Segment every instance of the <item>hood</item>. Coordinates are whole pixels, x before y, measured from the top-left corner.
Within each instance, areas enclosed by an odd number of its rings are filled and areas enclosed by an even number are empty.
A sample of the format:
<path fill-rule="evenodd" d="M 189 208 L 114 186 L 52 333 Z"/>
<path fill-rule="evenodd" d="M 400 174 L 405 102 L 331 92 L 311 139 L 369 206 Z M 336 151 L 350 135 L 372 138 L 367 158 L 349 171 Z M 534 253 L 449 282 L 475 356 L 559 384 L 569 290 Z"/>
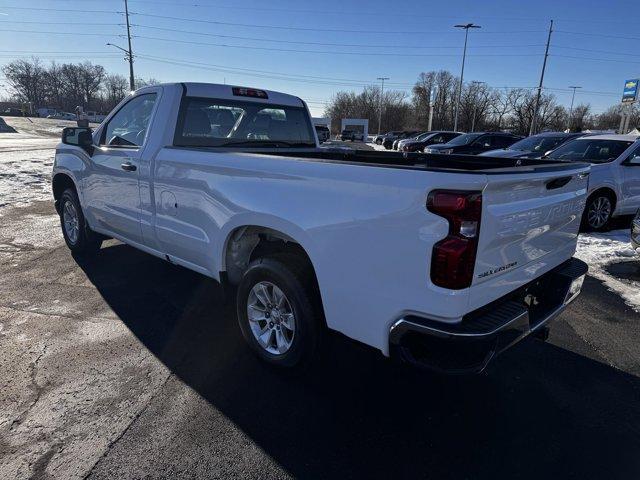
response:
<path fill-rule="evenodd" d="M 514 158 L 519 157 L 527 153 L 522 151 L 517 150 L 501 149 L 497 149 L 484 152 L 479 155 L 481 156 L 487 156 L 497 158 Z"/>
<path fill-rule="evenodd" d="M 497 149 L 481 153 L 479 156 L 485 156 L 497 158 L 541 158 L 542 153 L 538 152 L 530 152 L 517 150 L 503 149 Z"/>
<path fill-rule="evenodd" d="M 433 149 L 431 150 L 436 150 L 455 149 L 461 147 L 459 146 L 452 146 L 445 143 L 446 144 L 435 144 L 429 145 L 425 148 Z"/>

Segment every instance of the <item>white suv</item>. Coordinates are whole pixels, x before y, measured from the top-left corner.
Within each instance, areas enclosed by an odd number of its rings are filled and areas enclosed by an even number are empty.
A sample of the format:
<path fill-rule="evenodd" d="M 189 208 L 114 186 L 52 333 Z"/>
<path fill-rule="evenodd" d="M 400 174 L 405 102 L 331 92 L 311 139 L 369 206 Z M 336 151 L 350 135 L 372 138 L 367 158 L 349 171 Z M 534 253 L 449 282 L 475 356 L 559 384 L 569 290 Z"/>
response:
<path fill-rule="evenodd" d="M 562 145 L 542 158 L 557 161 L 571 161 L 588 162 L 592 164 L 589 180 L 589 193 L 583 217 L 583 228 L 593 230 L 603 230 L 607 228 L 612 217 L 634 214 L 640 206 L 640 144 L 636 135 L 596 135 L 574 139 Z"/>

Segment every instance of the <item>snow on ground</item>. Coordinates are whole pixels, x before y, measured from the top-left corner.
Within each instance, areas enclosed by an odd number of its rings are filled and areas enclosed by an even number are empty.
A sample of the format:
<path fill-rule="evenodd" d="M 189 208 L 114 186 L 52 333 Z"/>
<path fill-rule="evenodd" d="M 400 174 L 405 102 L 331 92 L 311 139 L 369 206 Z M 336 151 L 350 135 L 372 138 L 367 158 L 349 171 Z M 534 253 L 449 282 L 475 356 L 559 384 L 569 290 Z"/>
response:
<path fill-rule="evenodd" d="M 367 145 L 373 149 L 379 151 L 386 151 L 385 147 L 381 145 L 377 145 L 375 142 L 371 142 L 366 144 Z"/>
<path fill-rule="evenodd" d="M 50 180 L 56 142 L 53 138 L 42 138 L 26 136 L 14 133 L 0 133 L 0 216 L 6 207 L 26 205 L 35 200 L 45 200 L 51 198 Z"/>
<path fill-rule="evenodd" d="M 632 249 L 630 242 L 630 229 L 624 229 L 603 233 L 593 233 L 583 234 L 579 236 L 576 256 L 588 264 L 590 275 L 602 281 L 608 288 L 621 296 L 629 306 L 640 313 L 640 281 L 617 278 L 609 273 L 606 268 L 613 264 L 626 261 L 635 261 L 640 262 L 640 255 Z"/>

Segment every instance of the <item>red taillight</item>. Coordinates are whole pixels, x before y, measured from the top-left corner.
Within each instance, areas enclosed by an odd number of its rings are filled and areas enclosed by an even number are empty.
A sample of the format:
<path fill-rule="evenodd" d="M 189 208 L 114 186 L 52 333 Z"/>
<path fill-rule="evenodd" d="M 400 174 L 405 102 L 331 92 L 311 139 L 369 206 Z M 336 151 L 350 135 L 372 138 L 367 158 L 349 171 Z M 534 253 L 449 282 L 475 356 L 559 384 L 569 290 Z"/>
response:
<path fill-rule="evenodd" d="M 434 245 L 431 263 L 431 279 L 434 284 L 441 287 L 451 289 L 462 289 L 470 286 L 473 278 L 478 242 L 482 205 L 482 197 L 481 192 L 442 190 L 433 190 L 427 197 L 427 209 L 431 212 L 447 219 L 449 223 L 449 233 L 447 237 Z"/>

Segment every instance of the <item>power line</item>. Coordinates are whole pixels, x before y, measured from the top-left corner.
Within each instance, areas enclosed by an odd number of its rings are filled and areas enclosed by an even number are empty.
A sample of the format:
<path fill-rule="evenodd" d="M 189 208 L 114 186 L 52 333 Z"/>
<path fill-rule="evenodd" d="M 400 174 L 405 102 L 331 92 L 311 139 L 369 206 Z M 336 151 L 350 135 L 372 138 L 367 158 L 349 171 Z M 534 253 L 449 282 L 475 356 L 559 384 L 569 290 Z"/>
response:
<path fill-rule="evenodd" d="M 80 35 L 85 36 L 102 36 L 100 37 L 108 36 L 123 37 L 126 35 L 118 34 L 105 33 L 77 32 L 57 32 L 47 31 L 29 30 L 7 29 L 1 29 L 0 33 L 4 32 L 21 33 L 37 34 L 58 35 L 72 35 L 76 36 Z"/>
<path fill-rule="evenodd" d="M 4 5 L 0 7 L 2 9 L 22 10 L 37 11 L 67 12 L 80 13 L 93 13 L 116 14 L 120 14 L 125 13 L 111 10 L 88 10 L 68 9 L 31 7 L 27 7 L 7 6 Z"/>
<path fill-rule="evenodd" d="M 286 40 L 272 39 L 261 37 L 249 37 L 209 33 L 154 26 L 133 23 L 132 26 L 163 31 L 189 34 L 231 39 L 255 41 L 260 41 L 289 44 L 306 45 L 331 46 L 351 47 L 372 48 L 405 48 L 428 49 L 459 49 L 460 45 L 452 46 L 435 46 L 413 45 L 390 45 L 354 43 L 338 43 L 316 42 Z M 468 48 L 515 48 L 538 47 L 544 47 L 546 44 L 539 44 L 517 45 L 510 44 L 508 45 L 479 45 Z M 182 43 L 191 43 L 198 44 L 198 42 L 188 42 L 183 40 Z M 139 37 L 142 38 L 150 38 L 148 37 Z M 177 41 L 172 39 L 166 40 Z"/>
<path fill-rule="evenodd" d="M 196 44 L 226 48 L 231 48 L 257 50 L 285 52 L 322 54 L 337 55 L 373 56 L 414 57 L 456 57 L 460 55 L 456 54 L 435 54 L 411 53 L 389 52 L 349 52 L 341 51 L 290 49 L 285 48 L 263 47 L 258 46 L 236 45 L 217 43 L 197 42 L 165 38 L 136 35 L 136 38 L 148 39 L 158 41 L 165 41 L 173 43 L 179 43 Z M 538 56 L 542 53 L 536 54 L 532 53 L 528 54 L 522 53 L 516 54 L 473 54 L 468 56 L 481 57 L 505 57 L 510 56 L 514 57 L 531 56 Z"/>
<path fill-rule="evenodd" d="M 241 27 L 301 31 L 313 31 L 339 33 L 357 33 L 380 34 L 417 34 L 421 35 L 428 34 L 450 34 L 455 32 L 445 31 L 407 31 L 409 30 L 397 31 L 363 30 L 337 29 L 321 28 L 298 27 L 237 23 L 216 21 L 217 20 L 187 18 L 135 12 L 130 12 L 130 15 L 134 15 L 144 17 L 166 19 L 174 21 L 201 23 Z M 483 33 L 502 34 L 541 33 L 543 30 L 519 30 L 517 31 L 499 31 L 485 32 Z"/>
<path fill-rule="evenodd" d="M 105 22 L 71 22 L 65 20 L 63 25 L 80 25 L 103 26 L 125 26 L 121 23 Z M 41 25 L 44 23 L 41 21 L 32 21 L 10 20 L 0 21 L 0 25 L 4 23 L 5 24 L 36 24 Z"/>
<path fill-rule="evenodd" d="M 611 59 L 597 58 L 578 56 L 573 56 L 553 54 L 549 54 L 550 56 L 563 58 L 583 60 L 591 61 L 612 62 L 618 62 L 627 63 L 640 64 L 640 61 L 636 61 L 619 59 Z"/>
<path fill-rule="evenodd" d="M 587 32 L 579 32 L 571 31 L 557 30 L 554 32 L 573 35 L 592 36 L 597 37 L 612 38 L 632 40 L 640 40 L 640 37 L 606 34 Z"/>

